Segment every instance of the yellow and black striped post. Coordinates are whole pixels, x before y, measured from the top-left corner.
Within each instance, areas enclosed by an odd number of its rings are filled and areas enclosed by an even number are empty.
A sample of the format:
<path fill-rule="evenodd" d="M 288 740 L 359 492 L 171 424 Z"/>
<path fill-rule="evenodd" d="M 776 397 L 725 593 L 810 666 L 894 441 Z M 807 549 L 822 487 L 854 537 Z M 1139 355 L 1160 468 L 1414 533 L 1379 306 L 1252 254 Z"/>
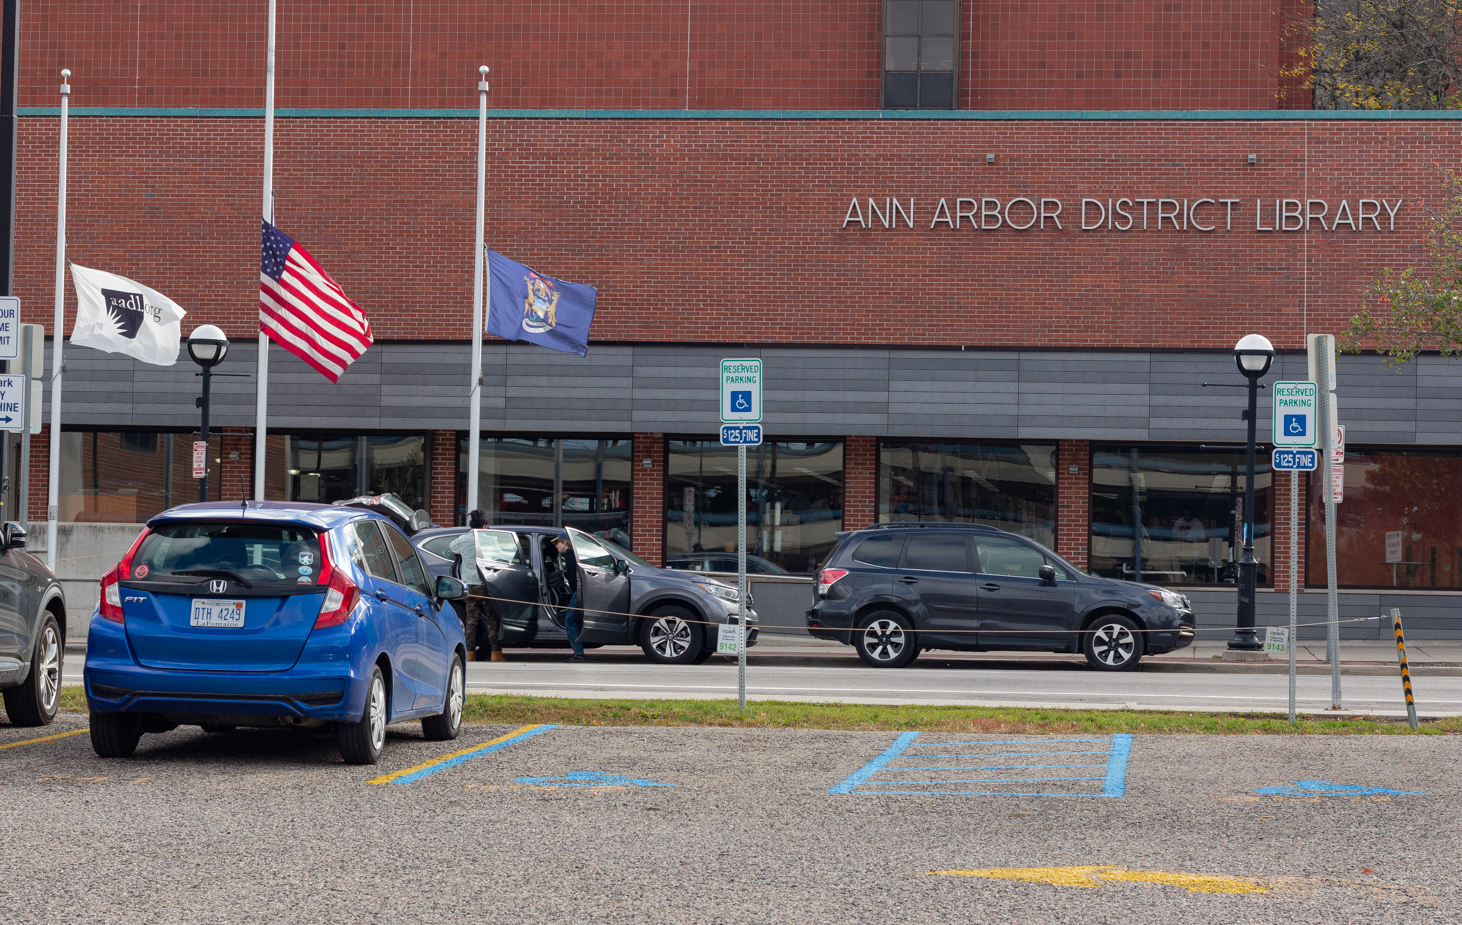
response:
<path fill-rule="evenodd" d="M 1405 695 L 1409 724 L 1412 729 L 1417 729 L 1419 725 L 1416 711 L 1406 655 L 1404 638 L 1400 612 L 1399 608 L 1391 608 L 1390 613 L 1393 620 L 1398 656 L 1398 662 Z"/>

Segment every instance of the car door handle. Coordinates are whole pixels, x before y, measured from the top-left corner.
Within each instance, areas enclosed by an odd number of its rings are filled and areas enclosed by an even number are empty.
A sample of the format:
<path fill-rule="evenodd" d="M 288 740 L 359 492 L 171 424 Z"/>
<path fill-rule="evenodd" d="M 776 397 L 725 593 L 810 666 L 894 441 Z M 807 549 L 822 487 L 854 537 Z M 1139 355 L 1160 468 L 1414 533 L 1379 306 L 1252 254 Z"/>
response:
<path fill-rule="evenodd" d="M 375 592 L 375 596 L 379 602 L 387 602 L 391 599 L 384 591 L 377 589 Z"/>
<path fill-rule="evenodd" d="M 980 590 L 991 591 L 996 591 L 1000 590 L 1000 585 L 992 583 L 985 583 L 980 586 Z"/>
<path fill-rule="evenodd" d="M 897 579 L 900 583 L 910 584 L 914 584 L 918 582 L 918 578 L 911 576 L 902 576 Z"/>

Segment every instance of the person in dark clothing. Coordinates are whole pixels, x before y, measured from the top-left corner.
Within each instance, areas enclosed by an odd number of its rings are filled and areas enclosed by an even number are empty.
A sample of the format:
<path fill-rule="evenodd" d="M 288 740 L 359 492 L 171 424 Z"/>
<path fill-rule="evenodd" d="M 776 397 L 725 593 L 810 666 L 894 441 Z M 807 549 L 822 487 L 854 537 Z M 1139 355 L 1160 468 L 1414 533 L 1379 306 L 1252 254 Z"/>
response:
<path fill-rule="evenodd" d="M 565 537 L 556 537 L 553 542 L 555 552 L 547 563 L 549 585 L 554 601 L 564 608 L 564 625 L 573 653 L 566 661 L 584 661 L 583 646 L 580 639 L 582 631 L 582 614 L 579 595 L 577 565 L 569 540 Z"/>
<path fill-rule="evenodd" d="M 501 626 L 496 609 L 485 598 L 489 593 L 476 564 L 476 541 L 472 530 L 483 529 L 488 526 L 486 515 L 482 510 L 473 510 L 469 515 L 469 531 L 454 539 L 449 547 L 454 554 L 454 575 L 468 585 L 468 596 L 464 603 L 463 629 L 468 661 L 478 660 L 476 654 L 479 644 L 479 636 L 485 636 L 485 644 L 491 661 L 506 661 L 501 650 Z"/>

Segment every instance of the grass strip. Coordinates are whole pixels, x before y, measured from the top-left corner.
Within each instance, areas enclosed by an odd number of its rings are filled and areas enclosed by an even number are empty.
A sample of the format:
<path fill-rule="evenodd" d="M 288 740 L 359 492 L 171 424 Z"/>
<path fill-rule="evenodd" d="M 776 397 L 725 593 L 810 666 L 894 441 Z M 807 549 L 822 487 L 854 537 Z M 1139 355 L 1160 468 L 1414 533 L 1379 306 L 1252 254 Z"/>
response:
<path fill-rule="evenodd" d="M 569 699 L 506 695 L 469 694 L 464 705 L 464 722 L 515 725 L 554 724 L 592 726 L 688 726 L 767 729 L 808 729 L 862 731 L 927 731 L 1000 734 L 1271 734 L 1278 735 L 1347 734 L 1428 735 L 1462 734 L 1462 716 L 1424 721 L 1414 733 L 1404 720 L 1366 717 L 1325 718 L 1301 715 L 1292 727 L 1282 714 L 1058 709 L 961 706 L 880 705 L 755 701 L 741 714 L 734 700 Z M 82 687 L 69 685 L 61 690 L 61 709 L 71 712 L 87 711 Z"/>

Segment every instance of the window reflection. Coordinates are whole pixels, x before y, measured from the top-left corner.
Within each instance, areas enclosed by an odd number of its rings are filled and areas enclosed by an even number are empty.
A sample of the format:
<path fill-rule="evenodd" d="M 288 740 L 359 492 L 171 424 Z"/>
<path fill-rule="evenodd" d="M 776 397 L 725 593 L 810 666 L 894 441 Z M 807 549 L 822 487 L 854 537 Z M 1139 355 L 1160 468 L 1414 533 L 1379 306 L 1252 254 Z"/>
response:
<path fill-rule="evenodd" d="M 425 475 L 425 436 L 419 434 L 375 435 L 302 434 L 283 436 L 286 478 L 283 500 L 327 503 L 370 494 L 394 493 L 412 508 L 426 508 Z"/>
<path fill-rule="evenodd" d="M 878 521 L 941 521 L 986 523 L 1023 535 L 1054 549 L 1056 460 L 1055 444 L 1000 445 L 976 443 L 944 443 L 884 440 L 880 445 L 878 485 Z"/>
<path fill-rule="evenodd" d="M 607 538 L 629 548 L 632 477 L 632 441 L 624 439 L 523 437 L 482 437 L 480 446 L 479 469 L 479 502 L 492 523 L 575 527 Z M 459 522 L 465 523 L 466 501 L 467 442 L 465 437 L 459 443 Z M 557 507 L 555 507 L 555 473 L 561 448 Z"/>
<path fill-rule="evenodd" d="M 812 572 L 832 548 L 836 532 L 842 528 L 843 482 L 843 443 L 778 441 L 747 449 L 747 535 L 748 573 L 774 574 L 781 570 L 803 574 Z M 714 441 L 667 441 L 666 555 L 668 567 L 698 570 L 729 567 L 733 571 L 737 537 L 737 450 Z M 708 553 L 732 554 L 712 557 Z"/>
<path fill-rule="evenodd" d="M 1462 451 L 1439 449 L 1387 449 L 1346 447 L 1343 501 L 1337 506 L 1336 539 L 1337 584 L 1342 587 L 1460 587 L 1459 572 L 1462 568 Z M 1321 586 L 1327 582 L 1324 536 L 1324 499 L 1321 492 L 1322 480 L 1311 476 L 1309 483 L 1308 583 Z"/>
<path fill-rule="evenodd" d="M 1241 532 L 1246 460 L 1243 452 L 1205 451 L 1179 447 L 1094 446 L 1092 463 L 1090 568 L 1093 574 L 1159 584 L 1234 584 L 1237 578 L 1237 560 L 1242 548 Z M 1262 455 L 1256 460 L 1254 553 L 1258 560 L 1257 579 L 1261 585 L 1270 581 L 1270 462 Z"/>
<path fill-rule="evenodd" d="M 198 482 L 192 476 L 192 447 L 196 435 L 187 433 L 96 431 L 65 431 L 61 436 L 58 520 L 65 522 L 118 523 L 142 523 L 173 505 L 198 501 Z M 207 456 L 210 500 L 219 500 L 222 484 L 220 475 L 221 435 L 213 434 Z"/>

